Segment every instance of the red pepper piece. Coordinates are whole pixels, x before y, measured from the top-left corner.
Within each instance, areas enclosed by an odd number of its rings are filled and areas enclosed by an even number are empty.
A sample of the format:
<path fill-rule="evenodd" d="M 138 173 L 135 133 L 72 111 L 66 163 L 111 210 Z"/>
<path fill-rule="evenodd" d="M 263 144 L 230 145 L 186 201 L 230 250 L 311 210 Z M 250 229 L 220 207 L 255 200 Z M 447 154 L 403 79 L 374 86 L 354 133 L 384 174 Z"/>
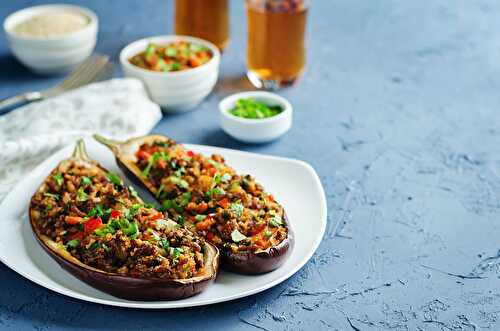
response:
<path fill-rule="evenodd" d="M 121 212 L 116 210 L 113 210 L 111 213 L 111 218 L 119 218 L 121 216 Z"/>
<path fill-rule="evenodd" d="M 189 150 L 188 149 L 187 154 L 189 157 L 193 157 L 195 154 L 193 151 Z"/>
<path fill-rule="evenodd" d="M 101 218 L 97 217 L 91 217 L 84 225 L 84 232 L 86 235 L 92 233 L 99 228 L 103 226 L 103 224 Z"/>

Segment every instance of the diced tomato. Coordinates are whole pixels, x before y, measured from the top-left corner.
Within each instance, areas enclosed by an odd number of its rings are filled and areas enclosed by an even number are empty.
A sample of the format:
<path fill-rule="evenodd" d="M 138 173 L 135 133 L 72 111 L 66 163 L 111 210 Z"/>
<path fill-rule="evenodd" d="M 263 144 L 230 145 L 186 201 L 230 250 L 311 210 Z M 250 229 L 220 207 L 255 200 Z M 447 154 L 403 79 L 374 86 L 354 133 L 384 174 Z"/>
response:
<path fill-rule="evenodd" d="M 270 202 L 274 202 L 275 201 L 273 195 L 269 194 L 267 197 L 267 198 Z"/>
<path fill-rule="evenodd" d="M 206 230 L 210 228 L 214 223 L 215 225 L 215 221 L 212 217 L 208 216 L 202 221 L 197 223 L 196 224 L 196 229 L 199 230 Z"/>
<path fill-rule="evenodd" d="M 227 209 L 229 207 L 230 203 L 229 199 L 227 198 L 225 198 L 223 199 L 219 201 L 218 202 L 218 206 L 219 204 L 222 208 Z"/>
<path fill-rule="evenodd" d="M 191 59 L 190 57 L 189 62 L 190 66 L 194 68 L 199 66 L 201 65 L 201 61 L 196 57 L 195 56 L 191 56 Z"/>
<path fill-rule="evenodd" d="M 165 169 L 167 166 L 167 164 L 165 160 L 163 159 L 159 159 L 157 162 L 157 166 L 161 169 Z"/>
<path fill-rule="evenodd" d="M 257 226 L 253 228 L 249 231 L 250 235 L 252 235 L 252 236 L 262 232 L 265 229 L 266 225 L 265 223 L 262 224 Z"/>
<path fill-rule="evenodd" d="M 189 150 L 188 149 L 187 154 L 189 157 L 193 157 L 195 154 L 193 151 Z"/>
<path fill-rule="evenodd" d="M 84 225 L 84 233 L 87 234 L 93 233 L 94 231 L 103 226 L 103 224 L 101 218 L 97 217 L 91 217 Z"/>
<path fill-rule="evenodd" d="M 136 153 L 136 157 L 140 159 L 143 159 L 148 160 L 150 157 L 152 155 L 147 152 L 141 149 L 139 149 Z"/>
<path fill-rule="evenodd" d="M 121 216 L 121 212 L 117 210 L 113 210 L 112 212 L 111 210 L 111 218 L 119 218 Z"/>
<path fill-rule="evenodd" d="M 213 177 L 215 174 L 216 172 L 217 174 L 217 170 L 214 166 L 213 168 L 213 165 L 209 165 L 211 166 L 208 170 L 209 175 Z"/>
<path fill-rule="evenodd" d="M 202 214 L 203 213 L 208 209 L 208 204 L 204 201 L 199 204 L 198 205 L 196 209 L 198 213 Z"/>
<path fill-rule="evenodd" d="M 65 217 L 65 221 L 67 224 L 74 225 L 79 224 L 84 222 L 84 219 L 82 217 L 74 216 L 67 216 Z"/>
<path fill-rule="evenodd" d="M 84 237 L 84 233 L 80 231 L 75 233 L 70 237 L 72 240 L 75 239 L 82 240 Z"/>
<path fill-rule="evenodd" d="M 212 240 L 214 237 L 214 233 L 212 232 L 208 232 L 206 236 L 207 240 L 212 241 Z"/>
<path fill-rule="evenodd" d="M 164 218 L 164 215 L 161 213 L 158 213 L 154 215 L 150 218 L 153 220 L 162 219 Z"/>

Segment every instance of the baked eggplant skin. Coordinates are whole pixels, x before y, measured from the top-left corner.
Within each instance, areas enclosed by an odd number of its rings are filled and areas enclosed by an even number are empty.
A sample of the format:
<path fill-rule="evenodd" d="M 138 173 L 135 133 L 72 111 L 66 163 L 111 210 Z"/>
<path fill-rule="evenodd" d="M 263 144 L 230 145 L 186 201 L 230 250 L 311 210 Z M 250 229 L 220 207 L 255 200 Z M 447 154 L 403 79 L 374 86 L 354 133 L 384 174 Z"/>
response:
<path fill-rule="evenodd" d="M 285 224 L 287 228 L 287 237 L 277 245 L 260 252 L 236 252 L 224 247 L 219 247 L 221 268 L 232 272 L 247 275 L 255 275 L 270 272 L 280 267 L 290 255 L 293 249 L 295 240 L 294 234 L 287 216 L 285 212 L 284 217 Z M 171 139 L 161 135 L 152 135 L 137 137 L 124 141 L 115 141 L 96 134 L 94 137 L 97 141 L 108 147 L 114 154 L 117 164 L 122 170 L 133 182 L 149 191 L 155 197 L 157 189 L 146 179 L 141 175 L 141 171 L 135 163 L 136 159 L 134 153 L 143 143 L 152 143 L 156 141 L 162 141 L 167 142 Z"/>
<path fill-rule="evenodd" d="M 95 288 L 119 298 L 136 301 L 152 301 L 175 300 L 187 298 L 197 294 L 206 289 L 216 278 L 219 268 L 219 250 L 213 245 L 206 241 L 204 249 L 205 274 L 200 276 L 187 279 L 145 278 L 140 278 L 113 273 L 109 273 L 84 264 L 74 257 L 64 248 L 43 234 L 37 226 L 34 216 L 34 212 L 30 206 L 29 219 L 35 238 L 40 245 L 48 254 L 53 259 L 64 269 L 77 278 Z M 101 168 L 95 161 L 89 159 L 86 153 L 83 141 L 78 141 L 72 157 L 61 162 L 58 167 L 62 167 L 67 162 L 79 162 Z"/>
<path fill-rule="evenodd" d="M 248 275 L 255 275 L 270 272 L 280 267 L 286 260 L 292 252 L 294 245 L 294 234 L 290 226 L 286 214 L 284 214 L 284 219 L 287 226 L 288 233 L 287 238 L 275 246 L 271 247 L 264 251 L 255 253 L 249 252 L 234 252 L 229 249 L 223 248 L 220 249 L 221 259 L 221 264 L 224 269 L 233 272 Z"/>

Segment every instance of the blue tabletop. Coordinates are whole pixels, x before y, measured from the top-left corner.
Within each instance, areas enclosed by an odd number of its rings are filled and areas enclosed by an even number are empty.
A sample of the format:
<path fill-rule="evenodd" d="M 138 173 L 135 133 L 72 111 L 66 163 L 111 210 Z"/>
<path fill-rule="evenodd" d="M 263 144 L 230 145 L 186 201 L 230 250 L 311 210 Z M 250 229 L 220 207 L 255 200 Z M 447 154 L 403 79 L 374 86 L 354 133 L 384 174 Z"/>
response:
<path fill-rule="evenodd" d="M 184 115 L 166 116 L 154 130 L 183 142 L 207 144 L 302 159 L 312 164 L 320 176 L 326 191 L 329 211 L 327 233 L 312 260 L 294 276 L 275 288 L 241 300 L 198 308 L 167 311 L 143 311 L 108 307 L 67 298 L 36 285 L 0 264 L 0 330 L 131 329 L 303 330 L 307 329 L 372 330 L 459 330 L 500 329 L 500 197 L 500 4 L 487 1 L 403 1 L 325 0 L 312 3 L 308 26 L 308 63 L 305 75 L 296 86 L 280 91 L 296 109 L 293 129 L 280 140 L 267 145 L 249 146 L 234 141 L 220 130 L 217 120 L 217 102 L 232 92 L 251 89 L 244 78 L 246 25 L 242 1 L 231 1 L 231 42 L 222 59 L 220 80 L 214 92 L 194 111 Z M 101 19 L 97 51 L 116 57 L 121 48 L 137 38 L 172 32 L 172 1 L 116 1 L 74 0 L 96 11 Z M 0 41 L 0 97 L 51 85 L 59 79 L 35 76 L 13 60 L 2 35 Z M 18 0 L 0 2 L 0 19 L 15 10 L 43 1 Z"/>

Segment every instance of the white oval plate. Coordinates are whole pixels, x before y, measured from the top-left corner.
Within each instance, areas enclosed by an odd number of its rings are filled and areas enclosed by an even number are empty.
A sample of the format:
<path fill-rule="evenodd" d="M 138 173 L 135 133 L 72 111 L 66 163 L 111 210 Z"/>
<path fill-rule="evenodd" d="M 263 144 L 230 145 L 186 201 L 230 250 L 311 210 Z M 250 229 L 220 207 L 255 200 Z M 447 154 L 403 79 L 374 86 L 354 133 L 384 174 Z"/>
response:
<path fill-rule="evenodd" d="M 260 292 L 278 284 L 293 275 L 309 260 L 317 248 L 325 231 L 327 214 L 326 200 L 322 185 L 316 173 L 310 165 L 301 161 L 200 145 L 186 145 L 189 149 L 206 154 L 217 153 L 222 155 L 228 163 L 241 173 L 250 173 L 284 205 L 296 237 L 294 250 L 283 266 L 273 272 L 256 276 L 245 276 L 221 271 L 215 283 L 202 293 L 193 297 L 176 301 L 159 301 L 153 302 L 129 301 L 113 297 L 82 282 L 64 270 L 41 249 L 33 236 L 27 215 L 27 210 L 31 196 L 54 167 L 62 160 L 70 156 L 73 146 L 69 146 L 59 151 L 45 161 L 18 183 L 0 205 L 0 261 L 21 275 L 42 286 L 62 294 L 87 301 L 115 306 L 150 309 L 157 308 L 175 308 L 205 305 L 236 299 Z M 124 176 L 115 163 L 113 155 L 103 146 L 88 138 L 86 144 L 89 155 L 108 169 Z M 139 190 L 143 197 L 148 198 L 143 191 Z"/>

